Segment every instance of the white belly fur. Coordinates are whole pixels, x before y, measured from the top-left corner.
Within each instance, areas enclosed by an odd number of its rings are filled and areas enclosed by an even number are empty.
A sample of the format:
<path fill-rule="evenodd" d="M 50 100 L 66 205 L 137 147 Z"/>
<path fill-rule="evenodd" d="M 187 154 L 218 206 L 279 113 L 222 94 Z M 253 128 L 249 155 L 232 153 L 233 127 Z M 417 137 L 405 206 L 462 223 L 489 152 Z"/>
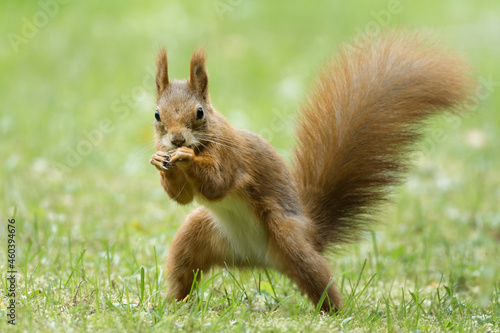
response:
<path fill-rule="evenodd" d="M 212 212 L 215 217 L 216 226 L 221 233 L 225 236 L 232 245 L 235 258 L 246 261 L 248 257 L 251 265 L 261 265 L 270 264 L 267 255 L 267 247 L 268 237 L 267 233 L 258 221 L 256 220 L 251 208 L 248 204 L 235 196 L 229 196 L 218 202 L 210 202 L 198 199 L 199 202 Z"/>

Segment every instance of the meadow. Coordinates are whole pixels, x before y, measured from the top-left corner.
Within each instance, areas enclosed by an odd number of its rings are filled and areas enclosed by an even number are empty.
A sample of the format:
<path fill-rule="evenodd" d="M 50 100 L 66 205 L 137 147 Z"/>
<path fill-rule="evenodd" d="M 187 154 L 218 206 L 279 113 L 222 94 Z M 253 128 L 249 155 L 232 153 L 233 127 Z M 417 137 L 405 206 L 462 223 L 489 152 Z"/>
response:
<path fill-rule="evenodd" d="M 194 1 L 114 1 L 28 0 L 0 2 L 0 184 L 0 332 L 30 332 L 128 331 L 132 332 L 197 331 L 301 332 L 330 331 L 463 331 L 500 332 L 500 147 L 500 5 L 495 0 L 417 1 L 403 0 L 298 2 L 226 0 Z M 167 46 L 170 77 L 181 79 L 188 77 L 190 52 L 199 45 L 207 47 L 211 102 L 234 126 L 261 134 L 288 160 L 294 143 L 293 124 L 300 104 L 321 65 L 356 34 L 376 34 L 387 28 L 404 28 L 434 32 L 450 48 L 462 54 L 473 67 L 472 76 L 478 81 L 477 106 L 462 116 L 432 119 L 406 183 L 393 191 L 392 201 L 377 218 L 381 222 L 359 243 L 342 247 L 328 258 L 346 305 L 338 315 L 322 315 L 289 279 L 273 271 L 256 269 L 241 271 L 229 267 L 206 272 L 188 300 L 170 305 L 165 300 L 164 268 L 169 246 L 180 224 L 195 204 L 183 208 L 170 201 L 161 188 L 157 172 L 148 162 L 154 151 L 152 139 L 155 104 L 155 61 L 158 47 Z M 9 325 L 10 301 L 15 298 L 15 325 Z M 8 297 L 12 288 L 11 263 L 16 271 L 15 297 Z M 15 244 L 15 261 L 8 262 L 8 244 Z"/>

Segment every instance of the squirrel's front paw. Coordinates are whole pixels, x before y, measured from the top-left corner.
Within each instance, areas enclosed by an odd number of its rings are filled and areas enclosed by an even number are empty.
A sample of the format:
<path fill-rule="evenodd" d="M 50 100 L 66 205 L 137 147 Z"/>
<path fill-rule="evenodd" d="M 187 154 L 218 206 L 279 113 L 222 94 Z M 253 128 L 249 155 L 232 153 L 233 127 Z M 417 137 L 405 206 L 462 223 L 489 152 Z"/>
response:
<path fill-rule="evenodd" d="M 195 156 L 194 150 L 190 148 L 186 147 L 180 147 L 173 151 L 169 152 L 170 156 L 170 158 L 169 162 L 177 166 L 184 167 L 188 166 L 193 160 Z"/>
<path fill-rule="evenodd" d="M 171 153 L 166 153 L 162 151 L 159 151 L 152 155 L 152 156 L 149 163 L 156 167 L 159 171 L 167 171 L 172 169 L 176 166 L 172 164 L 171 159 Z"/>

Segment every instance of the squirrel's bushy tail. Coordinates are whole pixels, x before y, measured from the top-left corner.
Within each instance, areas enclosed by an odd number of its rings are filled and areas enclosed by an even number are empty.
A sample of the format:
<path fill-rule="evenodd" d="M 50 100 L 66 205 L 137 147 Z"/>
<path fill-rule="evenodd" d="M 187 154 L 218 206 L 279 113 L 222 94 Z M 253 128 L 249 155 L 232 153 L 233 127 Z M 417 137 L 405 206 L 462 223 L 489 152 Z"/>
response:
<path fill-rule="evenodd" d="M 369 41 L 359 42 L 342 50 L 339 55 L 325 66 L 302 108 L 297 130 L 298 143 L 294 153 L 293 171 L 300 195 L 307 212 L 317 227 L 319 245 L 323 250 L 326 245 L 349 242 L 358 239 L 361 231 L 368 230 L 372 220 L 372 214 L 381 202 L 385 201 L 390 187 L 399 184 L 408 168 L 408 158 L 415 142 L 420 138 L 422 125 L 428 117 L 446 112 L 458 112 L 469 102 L 474 86 L 473 81 L 468 77 L 469 67 L 457 57 L 439 48 L 437 44 L 420 35 L 403 32 L 390 32 Z"/>

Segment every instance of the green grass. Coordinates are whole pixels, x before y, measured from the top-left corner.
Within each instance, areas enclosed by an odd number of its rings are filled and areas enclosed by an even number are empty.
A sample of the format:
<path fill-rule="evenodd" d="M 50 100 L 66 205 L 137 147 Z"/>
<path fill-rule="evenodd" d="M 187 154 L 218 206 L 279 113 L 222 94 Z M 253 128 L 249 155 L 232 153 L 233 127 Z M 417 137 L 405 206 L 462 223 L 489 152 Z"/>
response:
<path fill-rule="evenodd" d="M 500 141 L 499 46 L 499 5 L 493 1 L 401 1 L 394 14 L 386 16 L 392 1 L 310 3 L 213 0 L 202 3 L 154 1 L 131 2 L 71 1 L 53 8 L 44 22 L 42 7 L 35 0 L 0 3 L 0 114 L 1 156 L 0 229 L 7 231 L 8 219 L 16 219 L 17 312 L 16 327 L 7 324 L 7 232 L 0 232 L 0 331 L 86 331 L 317 331 L 336 330 L 383 331 L 500 331 L 500 247 L 500 155 L 497 148 Z M 343 252 L 330 258 L 336 281 L 345 297 L 345 307 L 338 316 L 322 316 L 287 278 L 273 271 L 224 269 L 205 273 L 188 301 L 165 305 L 164 265 L 170 243 L 184 217 L 193 207 L 179 207 L 168 200 L 160 185 L 156 170 L 147 162 L 153 151 L 154 80 L 151 71 L 159 45 L 167 45 L 171 78 L 185 78 L 188 74 L 190 52 L 199 45 L 207 46 L 211 101 L 234 125 L 263 134 L 287 159 L 293 143 L 292 124 L 299 104 L 322 62 L 361 29 L 400 26 L 434 31 L 475 66 L 474 77 L 496 83 L 479 91 L 481 104 L 472 116 L 433 120 L 407 183 L 394 191 L 394 203 L 385 208 L 376 231 L 358 244 L 342 247 Z M 14 48 L 11 38 L 24 35 L 29 36 Z M 39 25 L 30 31 L 27 22 Z"/>

